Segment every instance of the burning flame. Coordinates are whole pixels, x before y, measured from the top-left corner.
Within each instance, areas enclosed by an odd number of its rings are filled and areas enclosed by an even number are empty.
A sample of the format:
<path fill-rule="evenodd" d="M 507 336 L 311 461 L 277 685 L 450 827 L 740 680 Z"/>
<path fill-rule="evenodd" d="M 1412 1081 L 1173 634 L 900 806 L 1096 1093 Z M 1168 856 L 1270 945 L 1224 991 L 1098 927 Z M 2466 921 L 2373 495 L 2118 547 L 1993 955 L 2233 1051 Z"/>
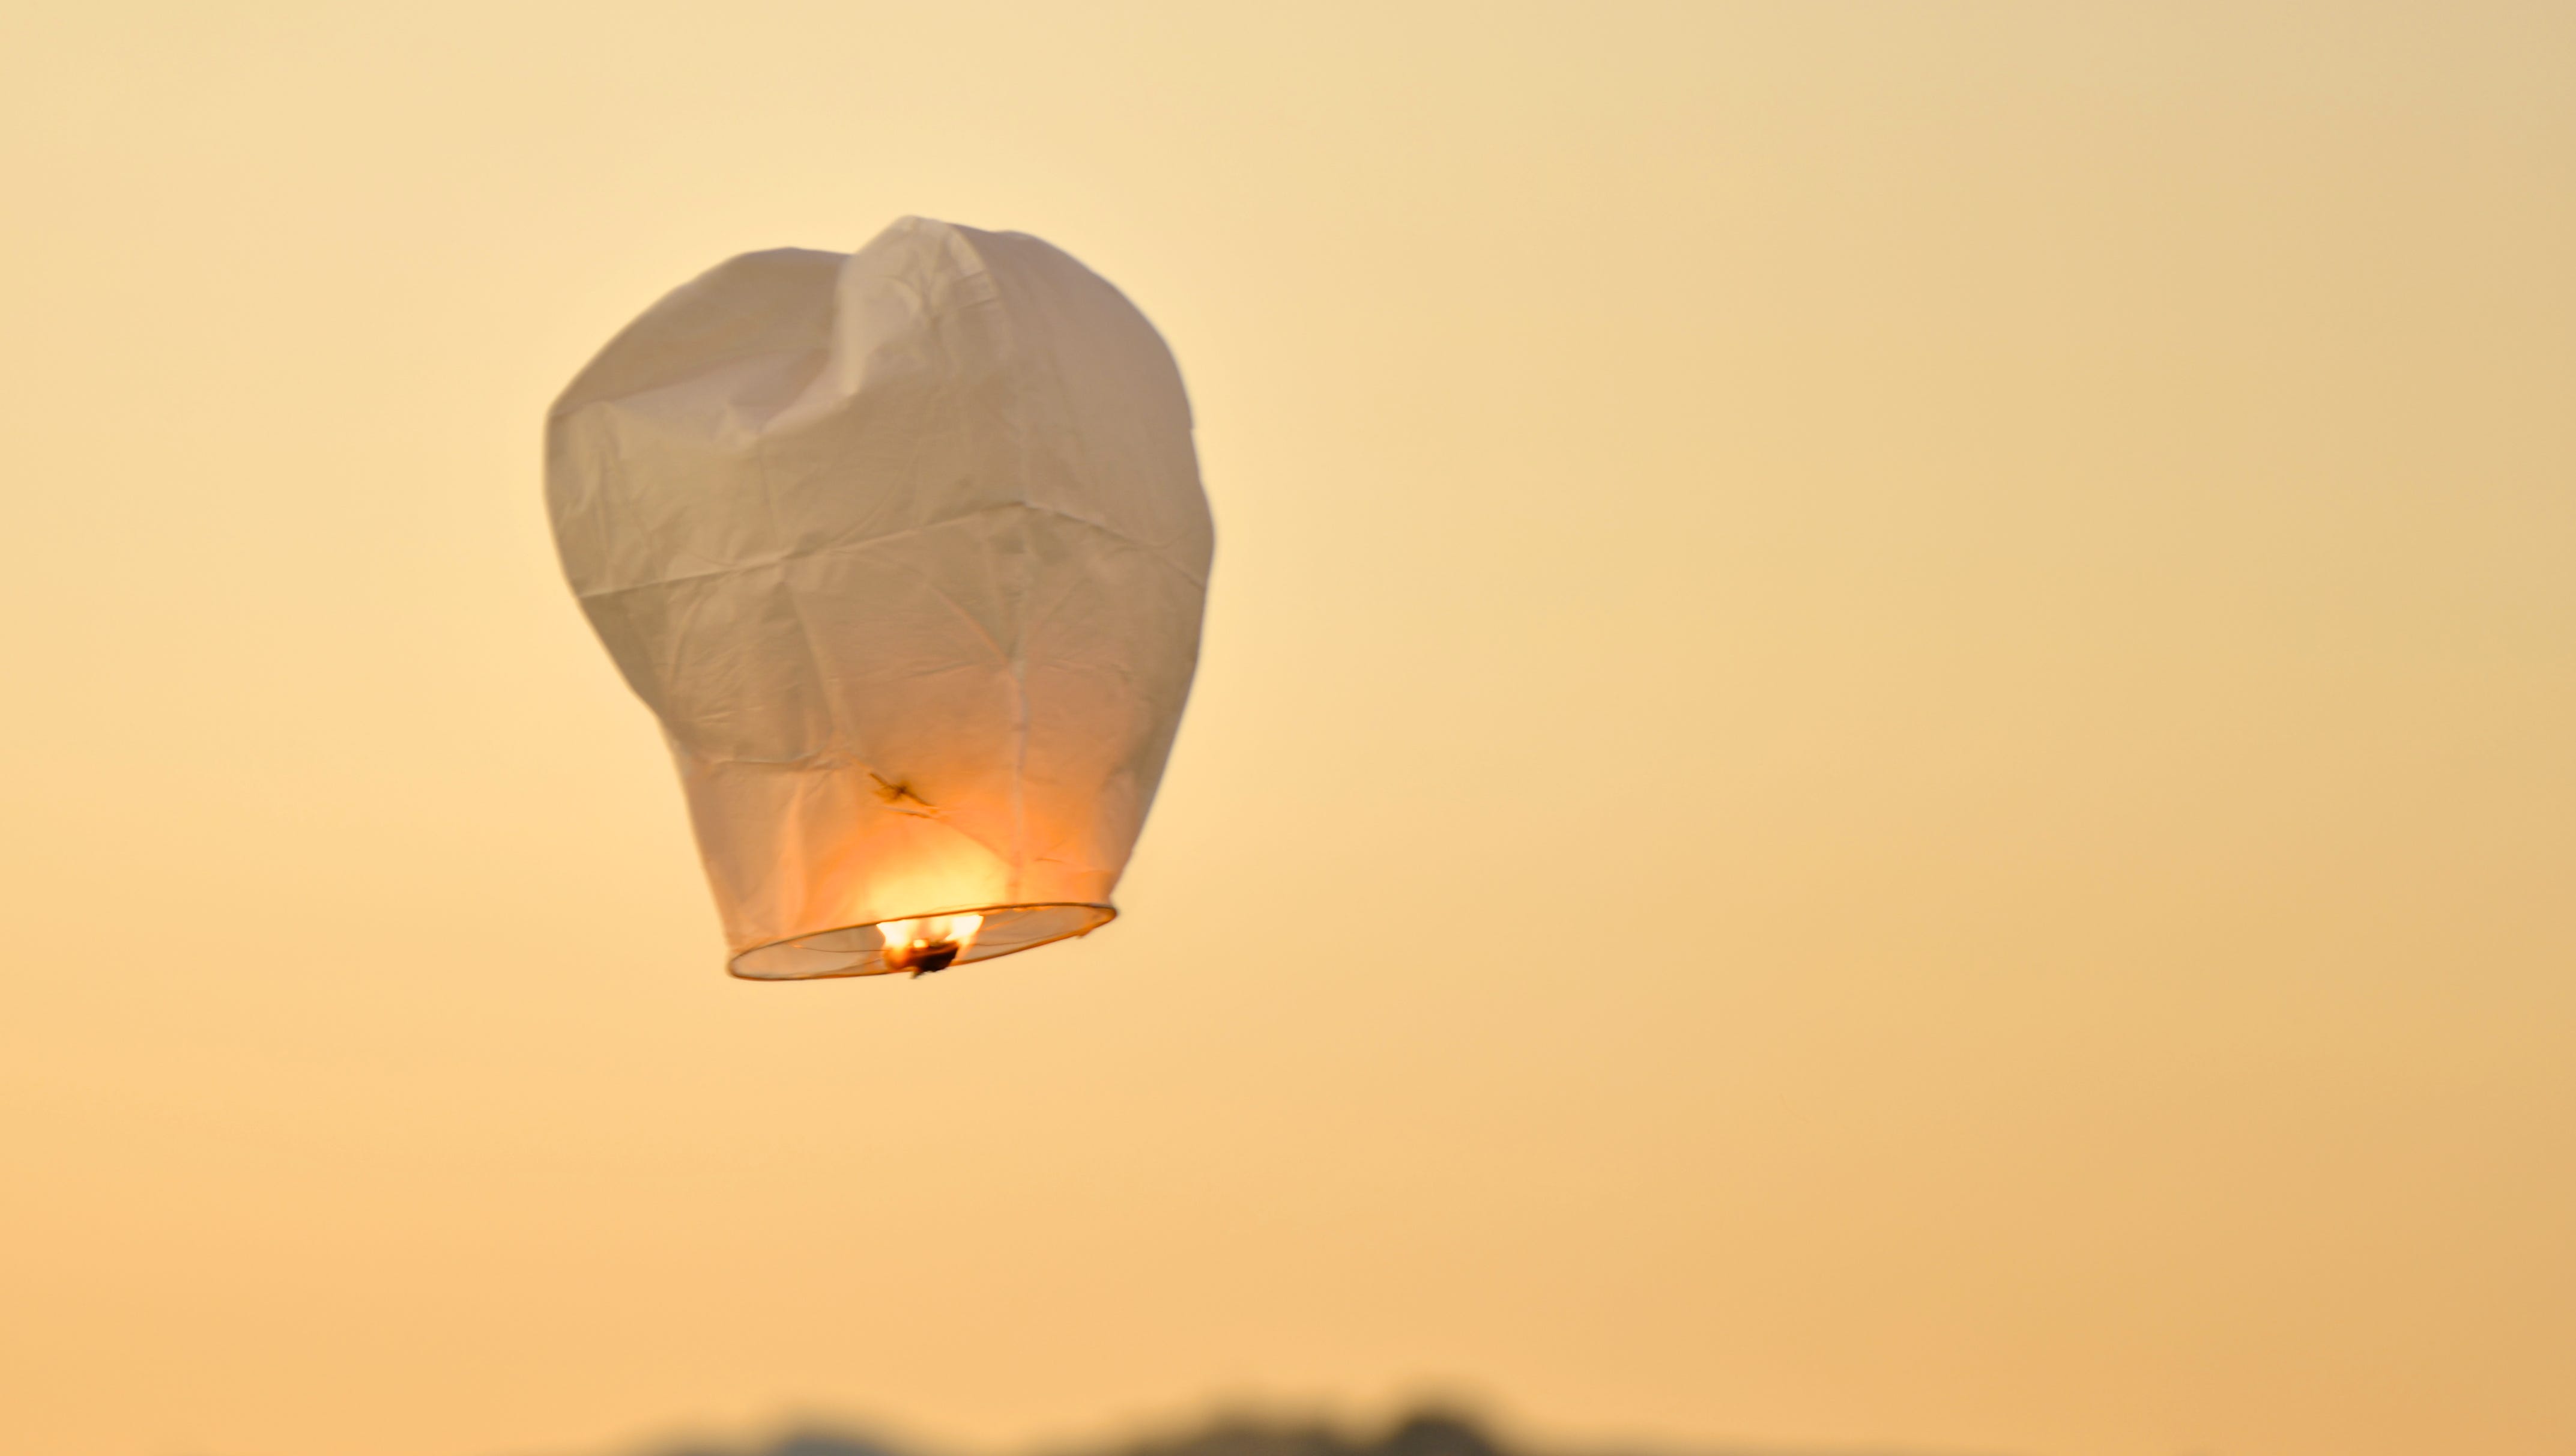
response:
<path fill-rule="evenodd" d="M 885 964 L 893 970 L 911 970 L 916 976 L 946 968 L 970 948 L 984 920 L 980 914 L 958 914 L 881 922 L 877 927 L 883 939 Z"/>

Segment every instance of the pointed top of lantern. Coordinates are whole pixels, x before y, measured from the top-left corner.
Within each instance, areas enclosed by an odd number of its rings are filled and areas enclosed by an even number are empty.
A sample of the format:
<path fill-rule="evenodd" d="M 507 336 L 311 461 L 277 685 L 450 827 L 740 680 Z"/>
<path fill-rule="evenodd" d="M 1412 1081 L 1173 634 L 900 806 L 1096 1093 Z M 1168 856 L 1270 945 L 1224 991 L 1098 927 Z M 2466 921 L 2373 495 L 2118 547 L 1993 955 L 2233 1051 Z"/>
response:
<path fill-rule="evenodd" d="M 548 417 L 548 502 L 568 580 L 621 672 L 665 726 L 738 975 L 764 980 L 935 970 L 1089 932 L 1116 914 L 1110 900 L 1159 781 L 1193 674 L 1212 536 L 1179 375 L 1159 334 L 1114 287 L 1038 238 L 905 217 L 853 255 L 786 249 L 738 256 L 672 292 L 614 338 L 565 390 Z"/>

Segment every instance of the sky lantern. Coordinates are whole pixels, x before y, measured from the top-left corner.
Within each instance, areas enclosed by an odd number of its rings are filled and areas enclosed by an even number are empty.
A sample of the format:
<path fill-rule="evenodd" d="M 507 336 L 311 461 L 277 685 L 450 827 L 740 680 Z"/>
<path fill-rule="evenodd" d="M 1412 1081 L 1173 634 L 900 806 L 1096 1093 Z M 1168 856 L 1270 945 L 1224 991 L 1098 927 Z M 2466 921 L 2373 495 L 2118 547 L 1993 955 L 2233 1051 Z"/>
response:
<path fill-rule="evenodd" d="M 548 418 L 548 505 L 569 583 L 621 672 L 665 727 L 738 976 L 766 980 L 935 971 L 1090 932 L 1116 915 L 1111 898 L 1159 784 L 1195 667 L 1213 538 L 1182 381 L 1163 339 L 1125 296 L 1064 252 L 1036 238 L 906 217 L 854 254 L 788 249 L 740 255 L 669 294 L 616 336 L 564 391 Z"/>

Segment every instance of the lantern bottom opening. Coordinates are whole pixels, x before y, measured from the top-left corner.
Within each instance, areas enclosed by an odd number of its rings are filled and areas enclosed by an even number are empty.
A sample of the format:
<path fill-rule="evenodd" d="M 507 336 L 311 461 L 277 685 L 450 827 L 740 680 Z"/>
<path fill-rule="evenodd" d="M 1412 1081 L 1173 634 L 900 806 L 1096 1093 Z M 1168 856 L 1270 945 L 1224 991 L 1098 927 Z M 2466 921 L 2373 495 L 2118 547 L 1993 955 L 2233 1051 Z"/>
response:
<path fill-rule="evenodd" d="M 1089 933 L 1116 917 L 1114 906 L 1085 903 L 1039 903 L 967 907 L 932 911 L 833 928 L 754 947 L 731 958 L 728 969 L 735 977 L 757 980 L 801 980 L 929 971 L 1005 955 Z M 954 930 L 971 916 L 975 922 L 970 933 L 957 934 Z M 936 937 L 925 948 L 919 937 Z"/>

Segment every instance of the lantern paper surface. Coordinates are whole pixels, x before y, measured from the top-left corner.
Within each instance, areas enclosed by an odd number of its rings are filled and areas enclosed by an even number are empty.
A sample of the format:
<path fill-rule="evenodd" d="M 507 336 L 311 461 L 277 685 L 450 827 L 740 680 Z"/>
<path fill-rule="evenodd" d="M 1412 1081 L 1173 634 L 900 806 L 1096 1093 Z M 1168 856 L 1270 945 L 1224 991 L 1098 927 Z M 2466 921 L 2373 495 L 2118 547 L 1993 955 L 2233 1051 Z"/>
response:
<path fill-rule="evenodd" d="M 612 341 L 559 398 L 548 420 L 548 499 L 562 561 L 581 604 L 628 682 L 662 720 L 739 975 L 772 980 L 940 968 L 1086 932 L 1112 917 L 1110 898 L 1156 791 L 1194 671 L 1213 538 L 1179 372 L 1157 332 L 1118 291 L 1062 251 L 1034 238 L 907 217 L 854 254 L 785 249 L 736 257 L 667 296 Z"/>

